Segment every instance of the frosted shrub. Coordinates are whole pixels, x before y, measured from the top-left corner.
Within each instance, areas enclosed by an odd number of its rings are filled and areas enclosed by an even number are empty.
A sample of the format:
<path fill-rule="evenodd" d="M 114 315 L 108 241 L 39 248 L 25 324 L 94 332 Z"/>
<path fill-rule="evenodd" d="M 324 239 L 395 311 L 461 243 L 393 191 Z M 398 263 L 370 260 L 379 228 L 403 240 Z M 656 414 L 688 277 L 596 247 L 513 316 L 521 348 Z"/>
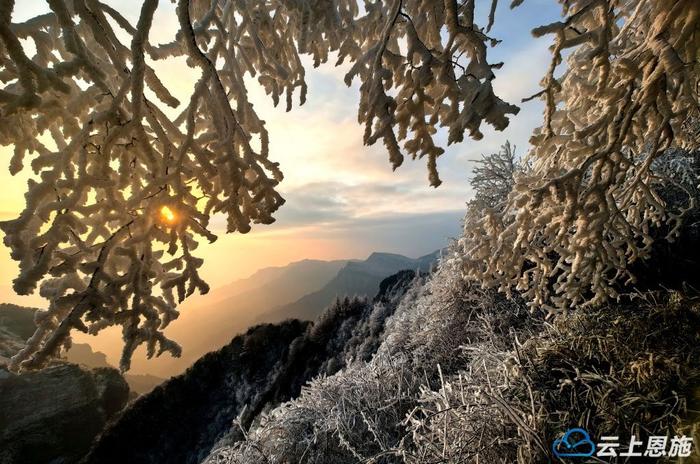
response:
<path fill-rule="evenodd" d="M 354 363 L 334 376 L 317 378 L 303 389 L 299 398 L 280 406 L 262 418 L 259 425 L 248 435 L 246 440 L 215 450 L 205 463 L 213 463 L 222 458 L 224 463 L 274 463 L 297 462 L 324 464 L 331 462 L 340 464 L 361 462 L 374 463 L 397 462 L 396 457 L 392 458 L 404 438 L 401 422 L 413 400 L 417 386 L 416 380 L 399 359 L 375 359 L 372 363 Z"/>
<path fill-rule="evenodd" d="M 527 463 L 552 461 L 550 446 L 554 439 L 573 426 L 582 427 L 599 435 L 614 435 L 622 437 L 673 434 L 697 435 L 696 414 L 696 388 L 700 373 L 696 361 L 699 351 L 696 339 L 699 306 L 697 301 L 672 292 L 662 292 L 659 298 L 652 293 L 641 294 L 635 301 L 554 316 L 552 322 L 545 322 L 543 317 L 530 317 L 523 303 L 519 307 L 523 317 L 509 320 L 500 330 L 498 321 L 518 307 L 510 306 L 510 312 L 504 312 L 495 305 L 483 305 L 481 311 L 462 306 L 463 311 L 471 311 L 470 336 L 462 339 L 463 345 L 453 361 L 454 368 L 439 372 L 439 382 L 423 382 L 415 406 L 403 422 L 411 436 L 410 445 L 401 449 L 401 455 L 407 463 L 443 462 L 458 463 Z"/>
<path fill-rule="evenodd" d="M 298 398 L 274 408 L 253 425 L 245 440 L 214 450 L 205 463 L 298 463 L 419 462 L 423 446 L 427 446 L 417 424 L 425 419 L 446 376 L 453 375 L 470 362 L 471 351 L 464 348 L 465 343 L 480 343 L 497 354 L 509 350 L 512 330 L 531 335 L 534 318 L 524 305 L 511 302 L 493 292 L 485 292 L 474 286 L 465 283 L 453 261 L 444 260 L 426 283 L 416 280 L 406 293 L 393 316 L 387 320 L 383 342 L 372 359 L 367 362 L 356 360 L 334 375 L 318 378 L 303 388 Z M 501 375 L 485 374 L 484 360 L 488 361 L 489 369 L 500 369 L 498 355 L 490 358 L 475 357 L 472 361 L 477 368 L 468 388 L 473 392 L 477 390 L 477 381 L 491 375 L 495 382 L 502 383 Z M 468 430 L 463 427 L 449 431 L 450 439 Z M 473 422 L 473 428 L 480 427 L 479 422 Z M 489 414 L 485 408 L 483 418 Z"/>

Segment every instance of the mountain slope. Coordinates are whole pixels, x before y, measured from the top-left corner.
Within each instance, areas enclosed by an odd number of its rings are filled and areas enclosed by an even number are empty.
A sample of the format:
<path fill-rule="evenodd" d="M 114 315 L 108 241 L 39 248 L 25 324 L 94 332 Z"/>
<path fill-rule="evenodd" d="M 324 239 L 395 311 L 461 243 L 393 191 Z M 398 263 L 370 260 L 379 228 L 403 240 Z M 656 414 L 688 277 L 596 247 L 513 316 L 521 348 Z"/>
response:
<path fill-rule="evenodd" d="M 402 270 L 413 270 L 428 271 L 437 258 L 438 251 L 416 259 L 389 253 L 373 253 L 364 261 L 349 260 L 333 261 L 304 260 L 282 267 L 263 269 L 249 278 L 234 282 L 207 295 L 188 300 L 182 307 L 180 316 L 165 332 L 183 347 L 182 358 L 165 357 L 154 361 L 133 360 L 136 372 L 147 372 L 160 376 L 168 376 L 181 373 L 197 359 L 206 353 L 224 347 L 232 338 L 257 324 L 278 322 L 288 319 L 313 320 L 338 297 L 349 296 L 371 296 L 376 294 L 383 279 Z"/>
<path fill-rule="evenodd" d="M 315 320 L 321 312 L 337 298 L 347 296 L 369 296 L 376 295 L 382 280 L 400 271 L 407 270 L 425 272 L 429 272 L 439 256 L 439 250 L 430 254 L 414 259 L 400 255 L 387 253 L 373 253 L 364 261 L 347 263 L 331 281 L 318 291 L 306 295 L 292 303 L 279 306 L 261 315 L 257 320 L 268 322 L 275 322 L 291 317 L 306 320 Z"/>
<path fill-rule="evenodd" d="M 348 299 L 338 302 L 327 309 L 315 323 L 288 321 L 275 325 L 265 324 L 250 329 L 221 350 L 207 354 L 183 374 L 170 380 L 133 403 L 115 423 L 105 431 L 85 460 L 85 464 L 131 463 L 136 464 L 175 463 L 198 464 L 215 448 L 236 442 L 243 438 L 240 428 L 233 422 L 237 417 L 245 430 L 258 418 L 261 412 L 298 395 L 303 385 L 318 375 L 331 375 L 343 367 L 348 358 L 368 359 L 379 345 L 386 320 L 394 311 L 399 300 L 414 279 L 414 273 L 407 271 L 384 281 L 382 292 L 373 303 Z"/>
<path fill-rule="evenodd" d="M 206 353 L 220 348 L 230 342 L 233 337 L 243 333 L 257 322 L 261 311 L 295 300 L 322 287 L 335 276 L 340 269 L 347 264 L 348 260 L 329 261 L 303 260 L 283 267 L 267 268 L 259 271 L 249 278 L 234 282 L 211 292 L 210 294 L 189 299 L 182 305 L 179 318 L 168 327 L 166 333 L 183 347 L 182 358 L 165 357 L 153 361 L 135 360 L 134 365 L 138 372 L 147 372 L 162 376 L 168 376 L 181 373 L 195 361 Z"/>
<path fill-rule="evenodd" d="M 296 321 L 277 326 L 259 326 L 236 338 L 220 351 L 207 354 L 183 374 L 170 380 L 150 393 L 137 399 L 123 414 L 120 420 L 107 429 L 85 462 L 90 463 L 131 463 L 135 464 L 156 463 L 198 464 L 221 435 L 226 432 L 245 405 L 253 401 L 258 393 L 264 390 L 286 359 L 291 342 L 305 332 L 306 324 Z"/>
<path fill-rule="evenodd" d="M 258 291 L 263 287 L 268 288 L 274 284 L 276 291 L 276 298 L 287 300 L 300 293 L 304 294 L 313 291 L 326 283 L 343 267 L 351 260 L 335 260 L 329 261 L 306 259 L 283 266 L 266 267 L 257 271 L 247 278 L 239 279 L 221 287 L 212 290 L 208 295 L 201 297 L 206 300 L 208 304 L 228 300 L 240 295 Z M 199 298 L 192 298 L 188 300 L 195 304 Z"/>
<path fill-rule="evenodd" d="M 180 309 L 180 315 L 166 330 L 166 334 L 183 346 L 182 358 L 163 357 L 148 360 L 142 355 L 135 356 L 132 365 L 132 374 L 148 374 L 163 378 L 181 373 L 205 353 L 219 349 L 229 343 L 233 337 L 260 323 L 272 323 L 291 318 L 313 320 L 338 297 L 349 296 L 371 296 L 377 293 L 381 280 L 401 270 L 429 270 L 438 252 L 415 259 L 391 253 L 373 253 L 365 261 L 345 260 L 328 261 L 306 260 L 292 263 L 286 266 L 266 268 L 255 273 L 249 278 L 238 280 L 202 296 L 194 296 L 185 301 Z M 108 364 L 114 364 L 120 355 L 119 334 L 112 339 L 96 337 L 79 341 L 89 343 L 95 353 L 106 353 Z M 77 346 L 72 361 L 92 366 L 102 365 L 87 352 L 79 352 L 81 347 Z M 28 325 L 33 332 L 33 323 L 28 319 Z"/>

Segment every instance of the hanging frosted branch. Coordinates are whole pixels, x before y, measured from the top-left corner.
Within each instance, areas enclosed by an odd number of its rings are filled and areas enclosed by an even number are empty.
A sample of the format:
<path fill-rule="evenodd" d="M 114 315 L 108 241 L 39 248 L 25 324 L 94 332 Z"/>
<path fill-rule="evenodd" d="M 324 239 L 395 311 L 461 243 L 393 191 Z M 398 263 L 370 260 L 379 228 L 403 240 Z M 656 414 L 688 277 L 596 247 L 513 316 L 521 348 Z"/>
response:
<path fill-rule="evenodd" d="M 652 1 L 579 0 L 565 2 L 565 20 L 534 29 L 534 36 L 554 35 L 552 64 L 543 81 L 542 95 L 546 104 L 544 125 L 532 136 L 531 171 L 518 177 L 504 212 L 489 211 L 483 218 L 466 224 L 461 258 L 465 276 L 480 280 L 484 286 L 523 292 L 535 305 L 543 305 L 554 311 L 578 305 L 595 305 L 618 296 L 615 284 L 635 282 L 629 265 L 648 256 L 657 229 L 670 222 L 669 240 L 674 240 L 683 211 L 670 211 L 658 192 L 658 186 L 674 182 L 653 169 L 654 161 L 670 157 L 674 148 L 690 151 L 697 150 L 700 140 L 688 126 L 699 117 L 700 4 L 694 0 Z M 559 79 L 554 72 L 563 60 L 562 52 L 572 50 L 565 73 Z M 688 203 L 692 206 L 695 199 L 689 194 Z"/>
<path fill-rule="evenodd" d="M 254 77 L 273 101 L 291 109 L 296 98 L 303 104 L 308 90 L 301 55 L 309 55 L 317 66 L 335 55 L 354 64 L 346 80 L 361 79 L 360 122 L 366 124 L 366 144 L 382 139 L 396 168 L 405 155 L 427 158 L 431 184 L 438 186 L 437 157 L 445 151 L 433 141 L 437 126 L 449 130 L 449 144 L 462 141 L 465 133 L 478 140 L 482 121 L 502 130 L 517 109 L 499 100 L 492 92 L 493 68 L 486 60 L 487 43 L 495 43 L 474 22 L 474 2 L 404 0 L 392 2 L 367 2 L 363 11 L 355 0 L 269 2 L 257 0 L 179 0 L 177 7 L 179 31 L 171 42 L 157 45 L 148 40 L 158 0 L 144 0 L 135 26 L 116 9 L 96 0 L 48 0 L 49 12 L 21 23 L 12 22 L 13 1 L 0 2 L 0 145 L 12 145 L 11 174 L 31 169 L 35 178 L 28 183 L 25 208 L 16 219 L 1 224 L 5 244 L 21 268 L 13 289 L 22 295 L 38 291 L 49 300 L 48 310 L 37 313 L 37 332 L 11 362 L 14 369 L 40 367 L 69 344 L 72 329 L 95 334 L 110 326 L 121 326 L 125 344 L 120 368 L 127 369 L 135 349 L 145 344 L 148 357 L 166 352 L 178 356 L 181 349 L 162 332 L 177 315 L 177 304 L 196 291 L 207 293 L 208 287 L 198 274 L 203 261 L 195 255 L 198 242 L 216 240 L 209 223 L 213 213 L 226 216 L 228 232 L 248 232 L 254 224 L 269 224 L 284 201 L 276 189 L 283 176 L 278 164 L 270 159 L 269 135 L 249 100 L 246 85 Z M 163 83 L 151 63 L 180 56 L 201 73 L 189 98 L 181 103 Z M 23 42 L 33 43 L 36 52 L 30 57 Z M 164 107 L 176 108 L 180 114 L 170 118 Z"/>
<path fill-rule="evenodd" d="M 404 161 L 403 150 L 414 158 L 427 158 L 430 185 L 436 187 L 441 184 L 437 168 L 437 158 L 444 153 L 444 148 L 436 144 L 434 137 L 439 127 L 448 129 L 448 144 L 463 142 L 465 133 L 477 141 L 484 137 L 479 128 L 484 121 L 500 131 L 508 125 L 507 114 L 517 114 L 518 108 L 502 101 L 493 93 L 494 68 L 499 68 L 501 64 L 489 64 L 487 60 L 487 44 L 498 42 L 487 36 L 474 21 L 474 0 L 459 4 L 454 0 L 446 0 L 439 2 L 420 0 L 396 0 L 390 3 L 388 13 L 377 7 L 369 11 L 368 18 L 376 17 L 382 28 L 374 28 L 375 33 L 357 37 L 363 50 L 346 77 L 346 84 L 350 84 L 356 75 L 362 80 L 359 121 L 365 124 L 364 142 L 370 146 L 381 139 L 388 150 L 391 164 L 396 170 Z M 405 140 L 402 151 L 400 143 Z"/>

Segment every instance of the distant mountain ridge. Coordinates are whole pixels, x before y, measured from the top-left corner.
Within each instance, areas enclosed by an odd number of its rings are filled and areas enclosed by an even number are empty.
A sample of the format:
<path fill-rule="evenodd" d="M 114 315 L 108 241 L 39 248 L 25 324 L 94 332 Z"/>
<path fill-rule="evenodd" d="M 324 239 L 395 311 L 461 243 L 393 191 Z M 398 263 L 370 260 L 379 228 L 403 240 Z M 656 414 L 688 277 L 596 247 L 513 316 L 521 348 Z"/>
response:
<path fill-rule="evenodd" d="M 348 262 L 331 281 L 317 291 L 308 294 L 293 302 L 273 308 L 259 317 L 258 322 L 276 322 L 289 318 L 297 318 L 303 320 L 315 320 L 327 306 L 331 304 L 335 299 L 347 296 L 360 296 L 369 297 L 377 294 L 382 280 L 403 270 L 417 271 L 425 273 L 429 272 L 439 257 L 440 251 L 436 251 L 415 259 L 396 254 L 376 252 L 371 254 L 365 261 L 358 261 Z"/>
<path fill-rule="evenodd" d="M 181 307 L 179 318 L 171 324 L 166 333 L 183 347 L 182 358 L 162 358 L 153 363 L 157 372 L 141 359 L 135 359 L 134 364 L 140 371 L 155 372 L 158 376 L 182 372 L 205 353 L 219 349 L 229 343 L 235 336 L 243 333 L 255 324 L 260 313 L 269 309 L 295 300 L 322 287 L 336 275 L 350 260 L 321 261 L 317 260 L 303 260 L 279 267 L 265 268 L 244 279 L 237 280 L 225 286 L 215 289 L 209 294 L 188 299 Z"/>
<path fill-rule="evenodd" d="M 274 323 L 293 318 L 304 320 L 313 320 L 338 297 L 351 296 L 370 297 L 378 293 L 380 281 L 402 270 L 428 272 L 440 253 L 436 252 L 414 259 L 399 254 L 376 252 L 363 261 L 350 259 L 327 261 L 307 259 L 281 266 L 265 268 L 257 271 L 247 278 L 237 280 L 213 290 L 207 295 L 194 295 L 181 305 L 179 318 L 171 323 L 166 330 L 167 336 L 179 343 L 183 349 L 182 358 L 164 357 L 148 360 L 141 354 L 137 353 L 132 362 L 132 370 L 126 377 L 132 383 L 131 375 L 148 374 L 166 378 L 182 372 L 196 360 L 205 354 L 225 346 L 237 335 L 245 333 L 250 327 L 262 323 Z M 95 354 L 107 354 L 107 360 L 97 359 L 90 350 L 85 350 L 77 343 L 69 360 L 87 365 L 115 364 L 121 350 L 117 339 L 98 338 L 88 341 Z"/>
<path fill-rule="evenodd" d="M 355 260 L 333 260 L 329 261 L 310 259 L 305 259 L 282 266 L 267 267 L 257 271 L 248 277 L 236 280 L 230 283 L 212 290 L 205 298 L 211 302 L 218 302 L 248 292 L 257 290 L 264 286 L 275 285 L 277 290 L 276 297 L 284 299 L 288 293 L 304 292 L 313 291 L 313 286 L 325 280 L 330 280 L 335 273 L 348 263 Z"/>
<path fill-rule="evenodd" d="M 374 296 L 378 291 L 380 282 L 385 278 L 403 270 L 427 272 L 440 254 L 436 252 L 414 259 L 398 254 L 379 252 L 372 253 L 366 260 L 336 260 L 332 261 L 308 260 L 293 262 L 288 265 L 261 269 L 247 278 L 238 280 L 213 290 L 209 294 L 188 299 L 181 307 L 180 316 L 166 331 L 167 335 L 178 342 L 183 348 L 182 358 L 165 357 L 154 362 L 136 358 L 133 363 L 138 372 L 149 372 L 163 377 L 182 372 L 205 353 L 219 349 L 227 344 L 237 335 L 245 333 L 252 326 L 263 323 L 275 323 L 288 319 L 313 320 L 338 297 L 351 296 Z"/>

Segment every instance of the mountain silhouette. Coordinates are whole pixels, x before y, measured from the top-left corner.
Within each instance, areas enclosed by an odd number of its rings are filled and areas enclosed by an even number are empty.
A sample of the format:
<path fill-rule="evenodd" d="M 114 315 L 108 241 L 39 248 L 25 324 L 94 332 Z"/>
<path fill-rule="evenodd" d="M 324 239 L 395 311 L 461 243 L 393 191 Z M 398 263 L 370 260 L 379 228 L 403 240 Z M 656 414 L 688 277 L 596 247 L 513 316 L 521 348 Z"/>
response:
<path fill-rule="evenodd" d="M 201 356 L 226 345 L 237 335 L 244 333 L 252 326 L 262 323 L 275 323 L 288 319 L 315 320 L 321 312 L 338 298 L 349 296 L 370 297 L 378 293 L 381 280 L 403 270 L 427 272 L 436 261 L 438 251 L 415 259 L 397 254 L 374 252 L 365 260 L 303 260 L 284 266 L 264 268 L 245 278 L 215 289 L 206 295 L 193 295 L 180 306 L 180 315 L 166 330 L 166 334 L 183 347 L 181 358 L 165 356 L 148 360 L 141 352 L 134 356 L 130 375 L 149 373 L 159 380 L 182 372 Z M 113 340 L 95 338 L 89 340 L 90 350 L 78 343 L 69 357 L 73 361 L 93 367 L 105 364 L 115 364 L 119 356 L 121 347 L 118 333 Z M 26 316 L 24 341 L 33 331 L 32 313 L 22 312 Z M 108 358 L 100 362 L 90 354 L 98 354 Z"/>
<path fill-rule="evenodd" d="M 365 261 L 353 260 L 322 261 L 316 260 L 304 260 L 284 266 L 260 270 L 247 279 L 239 280 L 213 291 L 209 294 L 188 300 L 182 305 L 180 317 L 165 332 L 183 347 L 182 358 L 164 357 L 151 362 L 135 357 L 135 365 L 140 373 L 145 370 L 159 376 L 168 376 L 182 372 L 205 353 L 221 348 L 230 342 L 232 338 L 245 332 L 248 328 L 261 323 L 275 323 L 288 319 L 313 320 L 338 297 L 351 296 L 372 296 L 377 294 L 381 280 L 403 270 L 409 270 L 427 272 L 438 257 L 438 251 L 415 259 L 397 254 L 374 252 Z"/>
<path fill-rule="evenodd" d="M 289 318 L 297 318 L 303 320 L 314 320 L 330 304 L 337 298 L 348 296 L 356 296 L 365 297 L 377 294 L 382 280 L 400 271 L 405 270 L 428 272 L 436 261 L 439 255 L 439 250 L 430 254 L 414 259 L 396 254 L 375 252 L 370 255 L 367 260 L 350 262 L 346 264 L 330 282 L 317 291 L 308 294 L 291 303 L 276 307 L 264 313 L 258 318 L 258 322 L 276 322 Z"/>

